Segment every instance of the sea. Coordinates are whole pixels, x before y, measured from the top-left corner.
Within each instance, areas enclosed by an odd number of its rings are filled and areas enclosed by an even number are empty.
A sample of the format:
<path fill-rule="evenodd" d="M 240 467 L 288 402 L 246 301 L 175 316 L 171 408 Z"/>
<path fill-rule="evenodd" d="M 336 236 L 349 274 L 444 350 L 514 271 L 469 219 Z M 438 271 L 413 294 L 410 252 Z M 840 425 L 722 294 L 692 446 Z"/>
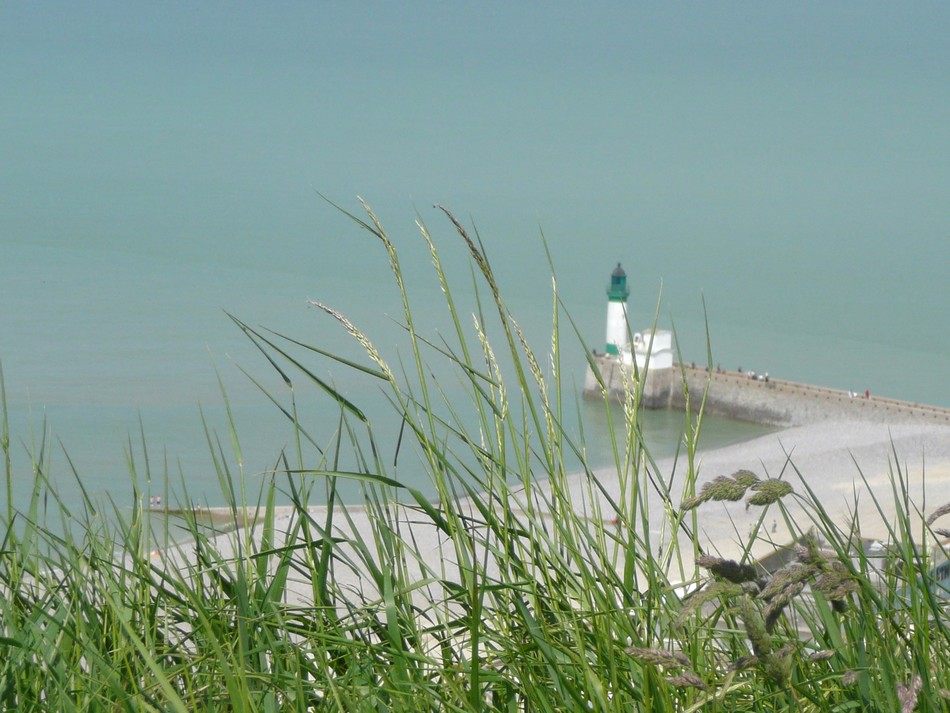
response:
<path fill-rule="evenodd" d="M 487 254 L 504 300 L 548 374 L 556 287 L 561 371 L 567 428 L 595 465 L 613 462 L 604 408 L 575 398 L 585 370 L 584 349 L 603 349 L 608 277 L 619 261 L 629 276 L 631 326 L 674 329 L 682 359 L 950 408 L 950 91 L 950 5 L 943 3 L 627 3 L 259 2 L 0 3 L 0 352 L 13 463 L 12 492 L 18 508 L 27 503 L 37 479 L 51 481 L 65 504 L 79 505 L 81 489 L 124 508 L 148 494 L 215 506 L 238 480 L 252 492 L 286 456 L 291 467 L 325 468 L 320 456 L 341 426 L 335 392 L 375 419 L 373 435 L 388 473 L 425 491 L 428 477 L 400 433 L 380 381 L 325 354 L 373 367 L 358 341 L 315 301 L 347 315 L 401 377 L 416 378 L 401 299 L 384 246 L 365 226 L 368 205 L 395 245 L 417 330 L 431 344 L 425 357 L 443 392 L 433 394 L 442 415 L 474 425 L 470 394 L 436 347 L 459 349 L 422 231 L 431 233 L 452 283 L 470 349 L 480 354 L 473 314 L 503 347 L 487 286 L 469 262 L 467 248 L 440 206 L 450 211 Z M 681 452 L 685 415 L 652 411 L 643 415 L 644 433 L 656 458 Z M 703 424 L 701 445 L 712 448 L 762 433 L 756 425 L 709 418 Z M 277 361 L 293 388 L 238 323 L 250 326 L 299 361 Z M 301 450 L 286 414 L 293 399 L 308 437 Z"/>

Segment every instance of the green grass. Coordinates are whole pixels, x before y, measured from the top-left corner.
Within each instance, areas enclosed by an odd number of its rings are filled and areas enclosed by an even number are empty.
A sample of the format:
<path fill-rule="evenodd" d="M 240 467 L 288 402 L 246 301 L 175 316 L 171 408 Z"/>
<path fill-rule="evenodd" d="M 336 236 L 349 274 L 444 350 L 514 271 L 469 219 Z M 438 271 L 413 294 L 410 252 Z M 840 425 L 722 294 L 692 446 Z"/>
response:
<path fill-rule="evenodd" d="M 944 603 L 929 583 L 934 557 L 930 524 L 916 531 L 901 471 L 894 469 L 892 497 L 898 506 L 887 557 L 873 559 L 855 547 L 854 527 L 831 519 L 802 482 L 759 481 L 753 473 L 697 484 L 694 463 L 703 415 L 684 414 L 686 475 L 674 489 L 663 480 L 639 434 L 638 382 L 632 382 L 621 421 L 610 425 L 618 494 L 609 494 L 588 465 L 577 403 L 560 358 L 564 333 L 580 337 L 559 299 L 552 265 L 552 338 L 541 356 L 533 351 L 503 299 L 478 241 L 446 211 L 448 226 L 470 258 L 477 293 L 473 309 L 458 307 L 430 231 L 419 221 L 444 293 L 453 333 L 440 336 L 415 323 L 395 247 L 369 208 L 354 223 L 386 252 L 403 304 L 406 357 L 384 353 L 342 315 L 320 304 L 363 347 L 367 361 L 358 363 L 234 319 L 280 377 L 283 390 L 266 396 L 287 418 L 295 439 L 264 480 L 245 481 L 237 431 L 230 422 L 223 442 L 209 426 L 205 430 L 225 503 L 237 518 L 252 510 L 257 524 L 222 533 L 185 514 L 186 537 L 168 538 L 164 519 L 142 506 L 129 510 L 84 495 L 80 503 L 61 503 L 49 483 L 50 447 L 45 426 L 26 464 L 14 457 L 4 409 L 2 438 L 7 494 L 0 559 L 0 707 L 6 710 L 340 711 L 734 711 L 783 710 L 848 711 L 946 710 L 950 684 L 950 650 Z M 709 500 L 747 498 L 770 517 L 787 518 L 800 543 L 789 562 L 773 574 L 701 552 L 692 532 Z M 403 425 L 395 458 L 382 452 L 369 414 L 316 374 L 327 361 L 379 384 Z M 340 415 L 334 434 L 313 434 L 296 409 L 297 395 L 312 388 Z M 134 459 L 129 448 L 129 473 L 135 502 L 145 500 L 136 483 L 157 479 L 147 458 Z M 450 367 L 469 400 L 450 399 L 433 375 L 433 364 Z M 23 511 L 14 511 L 12 492 L 24 469 L 32 471 L 32 496 Z M 424 494 L 400 481 L 399 468 L 424 469 L 432 489 Z M 343 479 L 361 483 L 364 502 L 346 507 L 336 493 Z M 791 523 L 783 502 L 792 497 L 803 503 L 811 521 Z M 649 526 L 659 518 L 666 534 L 662 556 Z M 289 512 L 275 506 L 279 491 L 292 500 Z M 651 512 L 651 490 L 659 493 L 662 513 Z M 438 542 L 438 557 L 424 543 Z"/>

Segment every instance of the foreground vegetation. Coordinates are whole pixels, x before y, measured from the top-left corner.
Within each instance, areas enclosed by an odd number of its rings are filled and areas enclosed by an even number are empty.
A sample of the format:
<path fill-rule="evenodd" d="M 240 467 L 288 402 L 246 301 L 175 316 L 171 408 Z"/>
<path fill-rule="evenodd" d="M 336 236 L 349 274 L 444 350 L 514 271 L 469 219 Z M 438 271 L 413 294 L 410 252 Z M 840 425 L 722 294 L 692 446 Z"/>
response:
<path fill-rule="evenodd" d="M 950 694 L 950 647 L 943 600 L 931 584 L 930 526 L 914 532 L 897 469 L 892 493 L 899 506 L 888 558 L 869 559 L 846 523 L 834 523 L 801 483 L 772 480 L 747 471 L 697 484 L 693 461 L 703 416 L 684 414 L 686 476 L 673 493 L 639 437 L 637 382 L 633 380 L 621 421 L 611 427 L 620 497 L 610 497 L 587 464 L 573 401 L 561 391 L 561 336 L 573 328 L 553 288 L 553 339 L 542 361 L 534 354 L 504 302 L 479 244 L 446 212 L 482 286 L 473 321 L 462 316 L 426 225 L 421 225 L 456 333 L 444 340 L 415 325 L 395 248 L 371 211 L 353 220 L 385 251 L 404 302 L 404 326 L 411 359 L 391 362 L 347 318 L 322 305 L 364 348 L 369 361 L 359 364 L 234 320 L 266 357 L 287 390 L 268 394 L 292 426 L 296 440 L 262 488 L 249 494 L 214 435 L 208 442 L 222 482 L 222 496 L 238 517 L 249 506 L 258 513 L 258 524 L 221 535 L 188 517 L 188 537 L 154 552 L 165 522 L 147 507 L 103 509 L 88 496 L 77 507 L 61 502 L 49 484 L 49 448 L 43 440 L 30 454 L 35 486 L 30 506 L 18 513 L 12 506 L 17 464 L 5 415 L 2 436 L 8 502 L 0 551 L 0 705 L 6 710 L 410 711 L 945 710 Z M 702 551 L 692 533 L 709 501 L 741 499 L 781 519 L 789 497 L 801 501 L 812 519 L 797 523 L 798 547 L 780 568 L 769 574 L 747 561 L 724 561 Z M 416 458 L 431 480 L 426 495 L 398 481 L 392 455 L 383 457 L 369 415 L 328 384 L 291 347 L 380 383 L 403 424 L 396 458 Z M 308 432 L 295 407 L 298 391 L 319 389 L 339 412 L 339 429 L 324 443 Z M 446 399 L 429 366 L 449 364 L 471 398 L 464 405 Z M 341 478 L 363 483 L 365 512 L 343 507 L 335 493 Z M 434 532 L 445 556 L 432 562 L 421 533 Z M 293 517 L 278 519 L 277 490 L 290 494 Z M 651 519 L 662 518 L 667 537 L 662 550 L 651 538 Z M 648 488 L 660 491 L 665 511 L 649 513 Z M 304 456 L 306 442 L 321 443 L 316 463 Z M 130 459 L 131 487 L 141 480 Z"/>

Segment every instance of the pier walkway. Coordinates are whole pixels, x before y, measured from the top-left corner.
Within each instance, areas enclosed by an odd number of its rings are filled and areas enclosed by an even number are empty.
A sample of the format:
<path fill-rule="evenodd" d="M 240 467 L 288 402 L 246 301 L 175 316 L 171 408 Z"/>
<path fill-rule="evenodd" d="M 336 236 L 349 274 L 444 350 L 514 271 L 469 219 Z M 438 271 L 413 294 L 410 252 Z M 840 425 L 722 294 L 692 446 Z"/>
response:
<path fill-rule="evenodd" d="M 683 364 L 682 369 L 689 387 L 691 408 L 698 408 L 708 378 L 709 388 L 705 409 L 707 413 L 772 425 L 786 426 L 805 425 L 831 419 L 865 420 L 878 422 L 950 424 L 950 409 L 870 395 L 866 397 L 864 393 L 854 394 L 846 391 L 771 378 L 767 380 L 754 378 L 747 373 L 711 370 Z M 683 408 L 685 404 L 681 389 L 673 388 L 669 406 Z"/>
<path fill-rule="evenodd" d="M 685 409 L 686 403 L 683 386 L 683 376 L 687 385 L 691 410 L 698 410 L 708 383 L 705 405 L 705 413 L 767 425 L 786 427 L 808 425 L 834 419 L 889 423 L 950 425 L 950 409 L 934 406 L 773 378 L 758 378 L 749 373 L 717 369 L 709 370 L 702 366 L 674 364 L 672 368 L 649 371 L 643 386 L 641 404 L 650 409 L 672 408 Z M 622 400 L 634 375 L 630 367 L 623 367 L 615 357 L 595 353 L 594 360 L 612 400 Z M 589 365 L 585 378 L 584 395 L 588 398 L 602 398 L 603 391 Z"/>

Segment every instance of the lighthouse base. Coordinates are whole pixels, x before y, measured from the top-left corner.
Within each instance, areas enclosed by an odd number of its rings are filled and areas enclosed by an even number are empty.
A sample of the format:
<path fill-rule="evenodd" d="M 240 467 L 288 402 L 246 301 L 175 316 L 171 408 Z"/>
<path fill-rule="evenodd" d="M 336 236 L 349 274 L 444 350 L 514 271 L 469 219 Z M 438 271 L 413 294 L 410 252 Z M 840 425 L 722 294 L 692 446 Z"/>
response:
<path fill-rule="evenodd" d="M 636 373 L 632 364 L 624 364 L 620 358 L 610 355 L 595 355 L 593 359 L 603 381 L 603 388 L 591 366 L 587 367 L 583 392 L 585 398 L 607 398 L 614 401 L 623 402 L 636 391 Z M 648 408 L 655 409 L 670 408 L 673 400 L 674 385 L 678 384 L 676 368 L 648 369 L 645 376 L 641 370 L 640 376 L 643 380 L 640 404 Z"/>

